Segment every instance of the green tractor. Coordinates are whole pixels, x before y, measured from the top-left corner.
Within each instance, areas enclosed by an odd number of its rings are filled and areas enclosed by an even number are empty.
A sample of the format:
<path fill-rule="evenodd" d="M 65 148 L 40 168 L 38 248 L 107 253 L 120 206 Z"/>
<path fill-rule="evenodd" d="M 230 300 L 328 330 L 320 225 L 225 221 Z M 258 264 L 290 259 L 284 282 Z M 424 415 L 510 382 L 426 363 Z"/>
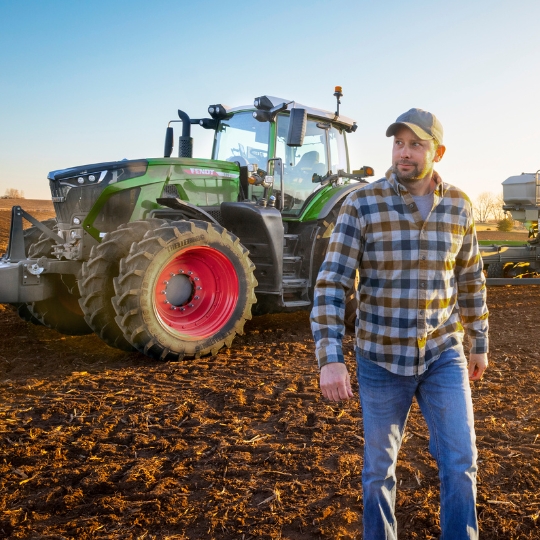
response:
<path fill-rule="evenodd" d="M 316 277 L 344 197 L 366 183 L 365 177 L 374 175 L 370 166 L 350 173 L 346 134 L 355 132 L 357 123 L 339 114 L 341 88 L 336 86 L 337 109 L 335 113 L 268 96 L 256 98 L 253 106 L 230 108 L 220 104 L 208 107 L 209 118 L 192 119 L 181 110 L 167 128 L 164 157 L 101 163 L 54 171 L 48 175 L 57 220 L 41 223 L 19 207 L 13 207 L 8 251 L 0 260 L 0 302 L 12 304 L 25 319 L 73 336 L 94 332 L 110 346 L 129 351 L 136 350 L 156 359 L 171 360 L 211 354 L 230 344 L 252 315 L 310 309 Z M 212 159 L 193 159 L 191 125 L 215 131 Z M 178 157 L 170 157 L 173 149 L 173 122 L 182 122 L 182 134 L 178 138 Z M 356 301 L 352 290 L 347 303 L 347 324 L 354 325 Z M 23 231 L 23 218 L 33 226 Z"/>

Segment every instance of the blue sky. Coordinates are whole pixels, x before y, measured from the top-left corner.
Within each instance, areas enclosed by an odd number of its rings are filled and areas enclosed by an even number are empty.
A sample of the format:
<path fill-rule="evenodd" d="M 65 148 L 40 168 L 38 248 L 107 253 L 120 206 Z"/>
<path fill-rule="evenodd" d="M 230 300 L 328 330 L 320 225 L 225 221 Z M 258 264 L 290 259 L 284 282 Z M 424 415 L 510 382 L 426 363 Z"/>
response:
<path fill-rule="evenodd" d="M 46 174 L 51 170 L 103 161 L 162 156 L 165 126 L 180 107 L 193 117 L 206 116 L 207 105 L 218 102 L 234 106 L 253 102 L 253 98 L 266 93 L 334 111 L 333 86 L 343 86 L 342 113 L 356 120 L 360 128 L 349 139 L 352 168 L 370 164 L 380 176 L 390 164 L 391 141 L 385 137 L 385 129 L 403 111 L 415 106 L 434 112 L 444 125 L 447 152 L 438 169 L 445 180 L 465 189 L 474 199 L 482 191 L 500 192 L 501 182 L 509 176 L 540 169 L 540 120 L 539 79 L 540 39 L 540 3 L 536 0 L 403 1 L 323 0 L 272 1 L 98 0 L 0 0 L 0 196 L 9 187 L 24 190 L 26 198 L 50 198 Z M 208 131 L 193 129 L 196 157 L 209 157 L 211 142 Z"/>

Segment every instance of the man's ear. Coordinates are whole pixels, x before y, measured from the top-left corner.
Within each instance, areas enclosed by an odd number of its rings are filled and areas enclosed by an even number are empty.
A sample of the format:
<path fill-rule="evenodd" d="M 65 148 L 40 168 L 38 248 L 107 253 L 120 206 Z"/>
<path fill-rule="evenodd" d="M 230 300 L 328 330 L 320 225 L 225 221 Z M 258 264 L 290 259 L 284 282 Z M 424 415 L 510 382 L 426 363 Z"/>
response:
<path fill-rule="evenodd" d="M 434 158 L 434 162 L 439 162 L 442 158 L 444 154 L 446 149 L 444 145 L 439 145 L 436 151 Z"/>

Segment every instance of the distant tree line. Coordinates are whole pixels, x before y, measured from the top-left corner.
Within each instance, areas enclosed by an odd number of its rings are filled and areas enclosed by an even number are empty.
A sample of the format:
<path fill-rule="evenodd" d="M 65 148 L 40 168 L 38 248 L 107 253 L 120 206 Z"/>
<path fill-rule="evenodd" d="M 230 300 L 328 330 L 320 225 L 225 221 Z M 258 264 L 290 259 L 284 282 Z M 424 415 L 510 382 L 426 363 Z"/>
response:
<path fill-rule="evenodd" d="M 476 222 L 486 222 L 490 220 L 499 221 L 505 218 L 505 213 L 502 207 L 504 202 L 502 193 L 497 194 L 490 192 L 482 192 L 473 202 L 474 215 Z"/>
<path fill-rule="evenodd" d="M 476 222 L 485 223 L 491 220 L 495 222 L 498 230 L 503 231 L 509 231 L 513 230 L 515 223 L 511 215 L 507 213 L 502 209 L 504 202 L 502 193 L 497 194 L 490 192 L 482 192 L 473 202 L 474 217 Z"/>
<path fill-rule="evenodd" d="M 4 195 L 0 197 L 0 198 L 5 199 L 24 199 L 24 191 L 12 188 L 7 188 Z"/>

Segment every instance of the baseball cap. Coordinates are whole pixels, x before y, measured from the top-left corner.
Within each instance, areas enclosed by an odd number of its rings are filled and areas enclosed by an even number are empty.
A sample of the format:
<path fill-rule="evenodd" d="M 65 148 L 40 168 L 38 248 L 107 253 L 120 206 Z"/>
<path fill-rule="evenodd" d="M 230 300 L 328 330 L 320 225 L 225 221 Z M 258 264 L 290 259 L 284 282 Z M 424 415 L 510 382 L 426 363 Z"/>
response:
<path fill-rule="evenodd" d="M 398 117 L 394 123 L 389 126 L 386 132 L 387 137 L 393 136 L 399 127 L 403 125 L 411 129 L 420 139 L 424 140 L 435 139 L 439 144 L 443 144 L 443 127 L 437 118 L 431 113 L 418 108 L 413 108 Z"/>

